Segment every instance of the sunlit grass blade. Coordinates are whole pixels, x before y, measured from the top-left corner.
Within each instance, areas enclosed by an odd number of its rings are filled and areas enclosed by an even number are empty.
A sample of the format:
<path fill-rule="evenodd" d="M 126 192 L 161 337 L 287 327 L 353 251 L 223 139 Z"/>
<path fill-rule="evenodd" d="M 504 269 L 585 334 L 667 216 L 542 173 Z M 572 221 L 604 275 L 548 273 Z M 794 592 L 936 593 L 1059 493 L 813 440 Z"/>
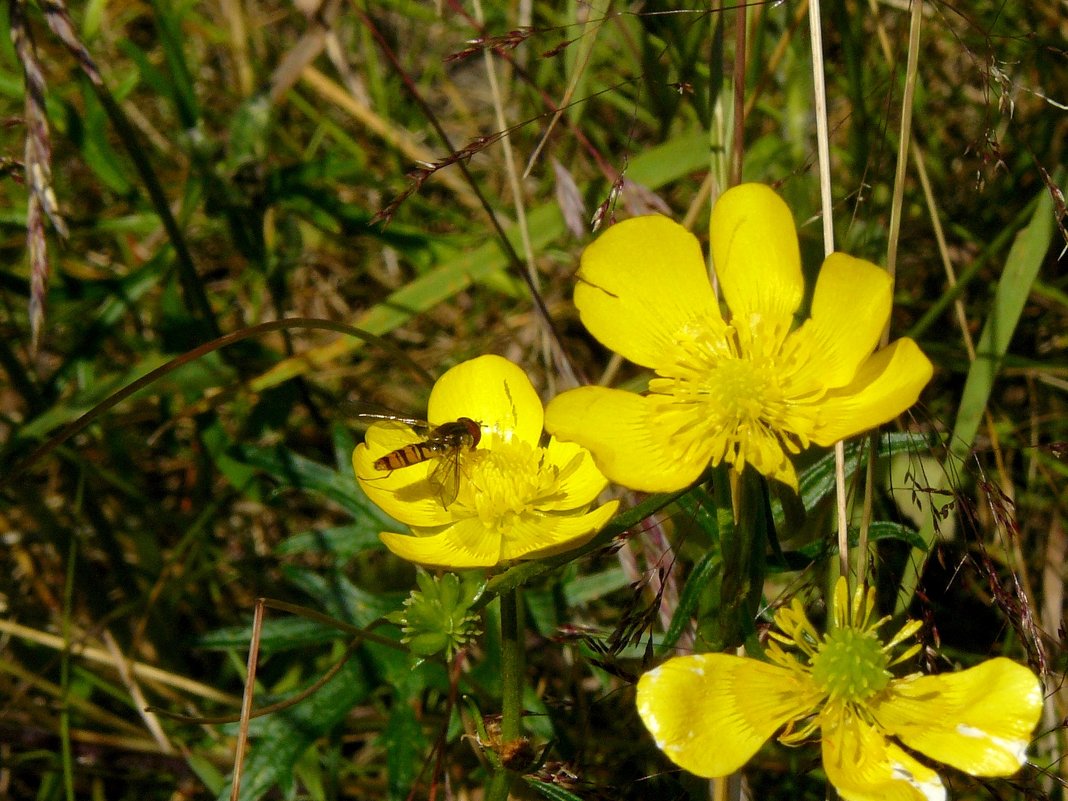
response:
<path fill-rule="evenodd" d="M 977 345 L 977 357 L 969 369 L 948 449 L 947 474 L 958 475 L 974 443 L 992 391 L 1034 281 L 1045 260 L 1054 230 L 1053 201 L 1044 187 L 1038 197 L 1030 222 L 1017 235 L 1009 252 Z M 935 521 L 928 504 L 925 522 L 920 531 L 925 547 L 913 549 L 900 584 L 896 607 L 899 612 L 909 607 L 935 539 Z M 947 488 L 935 485 L 934 491 Z"/>

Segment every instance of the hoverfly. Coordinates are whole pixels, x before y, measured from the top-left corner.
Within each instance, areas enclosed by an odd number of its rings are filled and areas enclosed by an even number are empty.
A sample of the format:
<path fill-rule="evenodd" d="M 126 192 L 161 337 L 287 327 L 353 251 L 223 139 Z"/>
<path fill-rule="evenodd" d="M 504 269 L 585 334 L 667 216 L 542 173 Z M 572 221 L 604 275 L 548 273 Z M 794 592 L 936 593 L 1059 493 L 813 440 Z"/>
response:
<path fill-rule="evenodd" d="M 435 426 L 425 421 L 382 412 L 368 412 L 364 404 L 357 403 L 357 416 L 361 419 L 402 425 L 423 433 L 423 439 L 392 451 L 376 459 L 373 465 L 375 470 L 385 473 L 423 463 L 432 460 L 436 462 L 427 475 L 427 483 L 443 508 L 448 508 L 457 498 L 460 486 L 462 454 L 475 449 L 481 439 L 482 431 L 480 424 L 471 418 L 464 417 Z"/>

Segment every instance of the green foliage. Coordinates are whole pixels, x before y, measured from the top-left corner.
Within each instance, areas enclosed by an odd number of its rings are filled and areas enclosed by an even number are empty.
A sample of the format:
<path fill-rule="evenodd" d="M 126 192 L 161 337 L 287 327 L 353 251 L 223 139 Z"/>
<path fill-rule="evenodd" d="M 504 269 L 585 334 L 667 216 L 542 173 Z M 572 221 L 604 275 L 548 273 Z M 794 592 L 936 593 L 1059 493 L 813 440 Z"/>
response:
<path fill-rule="evenodd" d="M 358 489 L 349 459 L 358 435 L 345 402 L 372 401 L 411 415 L 424 408 L 431 377 L 480 352 L 506 353 L 526 368 L 545 399 L 566 383 L 524 276 L 532 275 L 564 353 L 584 380 L 643 385 L 643 368 L 614 362 L 583 330 L 570 301 L 577 256 L 593 237 L 590 221 L 659 211 L 684 221 L 705 241 L 711 189 L 721 190 L 736 151 L 745 179 L 775 183 L 796 213 L 806 271 L 822 259 L 808 35 L 797 4 L 750 4 L 742 38 L 735 8 L 534 3 L 528 20 L 511 4 L 485 4 L 484 27 L 473 9 L 417 3 L 295 4 L 173 2 L 69 4 L 70 28 L 55 23 L 65 4 L 21 0 L 0 6 L 3 30 L 22 10 L 40 69 L 53 191 L 70 235 L 42 222 L 49 275 L 43 275 L 27 208 L 35 177 L 26 142 L 40 147 L 20 52 L 0 36 L 0 295 L 0 526 L 7 569 L 0 583 L 2 785 L 12 798 L 228 799 L 242 690 L 253 680 L 256 707 L 283 707 L 252 721 L 239 798 L 387 799 L 477 797 L 512 744 L 493 739 L 502 690 L 496 597 L 523 587 L 524 730 L 532 755 L 513 794 L 551 799 L 708 798 L 708 784 L 681 774 L 656 750 L 632 708 L 635 677 L 669 655 L 745 644 L 754 653 L 773 609 L 807 587 L 830 587 L 838 553 L 834 454 L 808 451 L 799 457 L 800 493 L 751 485 L 743 524 L 735 524 L 726 470 L 674 496 L 625 497 L 619 517 L 582 550 L 480 576 L 428 575 L 390 557 L 377 534 L 399 528 Z M 864 539 L 883 610 L 932 620 L 925 669 L 943 669 L 999 653 L 1065 672 L 1060 622 L 1064 461 L 1068 285 L 1057 260 L 1066 238 L 1053 185 L 1062 185 L 1066 22 L 1052 4 L 982 2 L 960 9 L 928 3 L 896 279 L 893 332 L 914 335 L 936 363 L 937 377 L 908 421 L 846 444 L 847 536 L 852 556 Z M 894 5 L 847 2 L 824 7 L 836 238 L 842 250 L 882 263 L 887 249 L 908 17 Z M 760 798 L 823 797 L 811 751 L 768 747 L 745 771 Z M 1060 771 L 1067 740 L 1059 727 L 1035 742 L 1034 761 Z M 245 674 L 254 606 L 270 597 L 254 680 Z M 1015 785 L 958 780 L 954 798 L 1007 798 Z M 31 351 L 31 295 L 46 310 L 37 352 Z M 911 459 L 902 487 L 883 469 L 891 457 Z M 732 77 L 744 88 L 745 123 L 736 127 Z M 1032 798 L 1051 793 L 1027 773 L 1015 780 Z M 745 76 L 734 76 L 737 41 L 746 40 Z M 1049 721 L 1067 717 L 1062 696 L 1052 696 Z M 228 720 L 194 725 L 167 713 Z"/>

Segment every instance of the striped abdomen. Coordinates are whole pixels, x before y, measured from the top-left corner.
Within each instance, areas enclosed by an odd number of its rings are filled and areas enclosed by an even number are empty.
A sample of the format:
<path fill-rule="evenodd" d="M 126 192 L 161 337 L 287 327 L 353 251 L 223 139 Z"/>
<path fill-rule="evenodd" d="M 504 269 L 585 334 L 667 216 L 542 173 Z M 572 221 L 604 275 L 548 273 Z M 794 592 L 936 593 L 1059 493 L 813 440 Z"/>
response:
<path fill-rule="evenodd" d="M 435 458 L 439 458 L 475 448 L 481 437 L 481 427 L 473 420 L 465 417 L 453 422 L 445 423 L 433 429 L 423 441 L 410 444 L 386 454 L 374 461 L 374 469 L 381 471 L 389 471 L 411 466 Z"/>

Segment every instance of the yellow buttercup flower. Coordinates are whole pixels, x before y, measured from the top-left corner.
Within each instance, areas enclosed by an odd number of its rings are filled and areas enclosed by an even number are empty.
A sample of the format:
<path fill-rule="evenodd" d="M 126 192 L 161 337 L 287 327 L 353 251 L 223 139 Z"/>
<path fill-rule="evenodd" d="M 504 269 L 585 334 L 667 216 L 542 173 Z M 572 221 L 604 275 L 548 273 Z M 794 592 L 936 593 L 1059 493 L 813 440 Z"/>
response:
<path fill-rule="evenodd" d="M 826 776 L 846 801 L 935 801 L 946 797 L 938 774 L 908 754 L 897 742 L 940 762 L 976 776 L 1009 776 L 1024 764 L 1026 746 L 1042 711 L 1043 697 L 1039 681 L 1030 670 L 1007 659 L 995 658 L 958 673 L 893 678 L 889 669 L 918 651 L 915 644 L 895 659 L 890 652 L 921 626 L 911 621 L 885 645 L 875 633 L 889 618 L 873 621 L 875 592 L 858 589 L 850 603 L 845 579 L 838 580 L 833 607 L 834 627 L 821 637 L 808 620 L 799 600 L 777 613 L 768 654 L 771 663 L 725 654 L 706 654 L 674 658 L 641 677 L 636 697 L 639 713 L 660 748 L 674 763 L 702 777 L 723 777 L 741 768 L 777 730 L 780 742 L 790 745 L 818 737 Z"/>
<path fill-rule="evenodd" d="M 826 446 L 890 420 L 912 405 L 932 375 L 932 365 L 911 339 L 903 338 L 873 353 L 891 312 L 893 283 L 886 272 L 872 263 L 835 252 L 825 260 L 817 280 L 809 319 L 796 328 L 793 319 L 805 294 L 796 231 L 789 208 L 769 187 L 748 183 L 727 191 L 716 204 L 711 217 L 711 251 L 720 286 L 731 316 L 725 320 L 710 284 L 698 240 L 679 225 L 662 216 L 637 217 L 614 225 L 583 252 L 574 300 L 586 328 L 605 345 L 655 373 L 645 396 L 596 386 L 567 391 L 551 401 L 546 412 L 546 428 L 559 438 L 588 447 L 603 472 L 614 482 L 643 491 L 673 491 L 694 482 L 708 465 L 725 461 L 740 470 L 746 465 L 796 488 L 796 473 L 789 457 L 814 444 Z"/>
<path fill-rule="evenodd" d="M 396 555 L 418 564 L 459 569 L 495 566 L 506 561 L 541 557 L 573 549 L 590 539 L 613 515 L 619 503 L 614 500 L 590 511 L 590 506 L 608 483 L 584 448 L 552 439 L 542 447 L 543 405 L 525 373 L 505 358 L 489 355 L 466 361 L 447 371 L 433 386 L 428 407 L 428 421 L 433 427 L 462 420 L 475 421 L 479 436 L 462 439 L 446 452 L 428 454 L 428 458 L 388 469 L 382 460 L 389 454 L 425 440 L 427 435 L 394 423 L 376 423 L 369 428 L 364 442 L 355 449 L 352 459 L 356 477 L 369 498 L 392 517 L 410 527 L 413 535 L 385 532 L 379 535 L 384 544 Z M 458 480 L 445 491 L 441 460 L 450 459 Z"/>

